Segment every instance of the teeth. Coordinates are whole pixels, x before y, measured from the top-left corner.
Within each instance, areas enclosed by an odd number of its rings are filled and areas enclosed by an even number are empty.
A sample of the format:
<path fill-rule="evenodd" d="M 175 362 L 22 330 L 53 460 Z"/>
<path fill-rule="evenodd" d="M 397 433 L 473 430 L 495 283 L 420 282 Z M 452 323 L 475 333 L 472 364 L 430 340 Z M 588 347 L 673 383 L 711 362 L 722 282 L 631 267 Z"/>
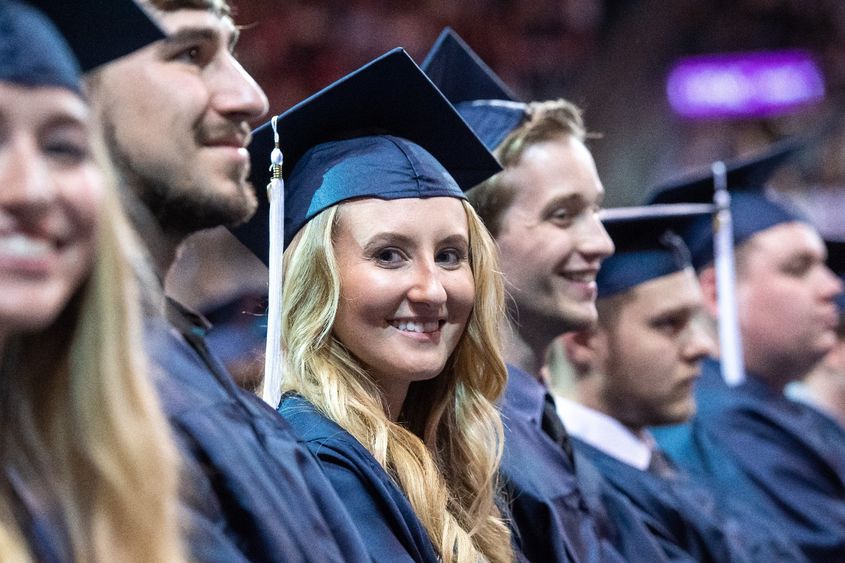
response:
<path fill-rule="evenodd" d="M 393 321 L 389 324 L 399 330 L 408 332 L 425 333 L 429 333 L 437 331 L 439 326 L 439 321 L 421 322 L 403 320 L 401 321 Z"/>
<path fill-rule="evenodd" d="M 40 239 L 35 239 L 19 233 L 4 236 L 0 236 L 0 253 L 13 257 L 36 258 L 40 258 L 49 254 L 52 250 L 52 245 L 47 241 Z"/>
<path fill-rule="evenodd" d="M 564 274 L 565 278 L 578 282 L 582 282 L 589 283 L 595 281 L 595 274 L 591 272 L 585 273 L 578 273 L 573 272 Z"/>

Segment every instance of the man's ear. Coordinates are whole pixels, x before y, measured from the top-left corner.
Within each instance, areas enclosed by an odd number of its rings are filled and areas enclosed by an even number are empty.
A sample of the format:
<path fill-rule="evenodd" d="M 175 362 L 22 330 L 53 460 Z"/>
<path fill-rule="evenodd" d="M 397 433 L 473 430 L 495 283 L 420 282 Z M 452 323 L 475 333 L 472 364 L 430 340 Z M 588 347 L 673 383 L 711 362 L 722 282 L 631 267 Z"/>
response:
<path fill-rule="evenodd" d="M 703 296 L 703 306 L 708 315 L 714 319 L 718 319 L 718 307 L 717 284 L 715 269 L 712 265 L 703 269 L 698 275 L 699 281 Z"/>
<path fill-rule="evenodd" d="M 597 327 L 564 334 L 562 339 L 568 359 L 580 379 L 593 373 L 599 368 L 597 364 L 600 360 L 602 347 L 606 345 L 603 331 Z"/>

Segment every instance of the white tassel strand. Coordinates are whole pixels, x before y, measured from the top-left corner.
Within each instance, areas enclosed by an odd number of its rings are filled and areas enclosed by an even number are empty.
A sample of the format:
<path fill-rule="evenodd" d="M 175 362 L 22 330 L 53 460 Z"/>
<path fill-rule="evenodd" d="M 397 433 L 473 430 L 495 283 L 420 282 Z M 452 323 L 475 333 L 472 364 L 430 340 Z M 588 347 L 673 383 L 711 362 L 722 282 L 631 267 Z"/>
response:
<path fill-rule="evenodd" d="M 262 390 L 262 398 L 273 407 L 277 407 L 280 400 L 283 370 L 282 330 L 281 332 L 284 264 L 283 254 L 284 246 L 284 182 L 282 176 L 283 154 L 279 147 L 276 117 L 271 122 L 274 133 L 275 147 L 271 154 L 271 169 L 273 177 L 267 187 L 268 198 L 270 203 L 269 224 L 269 279 L 267 333 L 265 360 L 265 373 Z"/>

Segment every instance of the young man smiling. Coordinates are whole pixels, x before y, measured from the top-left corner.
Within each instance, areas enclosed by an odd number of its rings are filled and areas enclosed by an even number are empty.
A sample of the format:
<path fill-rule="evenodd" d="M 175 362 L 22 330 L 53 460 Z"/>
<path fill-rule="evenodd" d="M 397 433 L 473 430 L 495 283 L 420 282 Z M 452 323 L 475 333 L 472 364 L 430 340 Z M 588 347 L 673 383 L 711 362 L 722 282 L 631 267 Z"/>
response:
<path fill-rule="evenodd" d="M 103 68 L 89 78 L 93 104 L 122 185 L 129 214 L 145 242 L 159 278 L 163 281 L 184 239 L 195 231 L 220 225 L 234 226 L 250 218 L 256 207 L 256 197 L 248 180 L 250 123 L 267 113 L 267 97 L 232 55 L 238 34 L 225 0 L 151 0 L 143 4 L 168 37 Z M 205 343 L 206 322 L 156 291 L 152 300 L 166 311 L 166 320 L 150 315 L 147 332 L 151 356 L 162 372 L 159 384 L 163 404 L 186 456 L 185 503 L 194 517 L 190 538 L 193 557 L 199 560 L 306 561 L 366 561 L 363 545 L 338 498 L 314 461 L 287 425 L 272 409 L 253 395 L 239 389 Z M 212 548 L 203 537 L 212 537 L 230 544 L 229 554 Z"/>
<path fill-rule="evenodd" d="M 516 102 L 503 83 L 450 29 L 441 34 L 422 67 L 499 160 L 505 170 L 468 191 L 468 197 L 496 241 L 508 293 L 507 318 L 502 327 L 509 382 L 501 406 L 505 428 L 505 445 L 501 471 L 509 497 L 516 540 L 529 561 L 576 561 L 665 560 L 657 543 L 625 499 L 615 494 L 589 464 L 576 464 L 566 430 L 555 411 L 554 400 L 541 376 L 548 345 L 561 333 L 588 327 L 597 320 L 595 277 L 603 260 L 613 252 L 613 245 L 598 217 L 604 191 L 586 142 L 586 131 L 578 108 L 564 100 L 526 103 Z"/>

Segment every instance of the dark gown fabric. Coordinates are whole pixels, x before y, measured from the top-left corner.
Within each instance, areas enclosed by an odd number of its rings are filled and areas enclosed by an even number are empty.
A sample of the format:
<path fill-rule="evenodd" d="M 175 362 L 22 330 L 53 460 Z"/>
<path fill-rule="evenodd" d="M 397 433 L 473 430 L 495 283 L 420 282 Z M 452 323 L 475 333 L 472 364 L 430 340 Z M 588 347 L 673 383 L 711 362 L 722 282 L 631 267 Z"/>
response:
<path fill-rule="evenodd" d="M 9 466 L 3 470 L 4 489 L 8 494 L 9 506 L 26 542 L 34 561 L 41 563 L 60 563 L 73 561 L 71 545 L 67 527 L 59 508 L 51 499 L 51 495 L 33 483 L 25 483 L 18 472 Z"/>
<path fill-rule="evenodd" d="M 723 512 L 714 494 L 678 470 L 667 470 L 660 475 L 633 467 L 576 438 L 575 448 L 590 459 L 610 484 L 639 510 L 647 521 L 659 523 L 661 531 L 668 531 L 672 543 L 694 560 L 703 563 L 752 562 L 767 563 L 775 561 L 781 563 L 806 561 L 798 549 L 774 533 L 762 519 L 752 516 L 750 510 L 742 521 Z"/>
<path fill-rule="evenodd" d="M 206 325 L 171 301 L 168 322 L 148 318 L 146 329 L 147 347 L 160 376 L 157 381 L 161 401 L 184 457 L 186 490 L 182 493 L 184 508 L 189 523 L 188 540 L 192 557 L 201 561 L 368 561 L 367 551 L 340 499 L 321 471 L 316 460 L 280 416 L 256 396 L 240 389 L 206 347 L 203 337 Z"/>
<path fill-rule="evenodd" d="M 696 386 L 698 413 L 689 424 L 654 430 L 656 440 L 673 461 L 705 482 L 720 499 L 735 500 L 763 515 L 776 531 L 796 543 L 810 561 L 845 561 L 845 453 L 841 444 L 820 428 L 818 416 L 810 407 L 789 400 L 749 373 L 744 384 L 732 388 L 723 383 L 718 362 L 709 358 L 702 366 L 702 375 Z"/>
<path fill-rule="evenodd" d="M 373 562 L 438 562 L 439 558 L 428 535 L 405 495 L 385 470 L 362 444 L 337 424 L 317 411 L 311 403 L 297 395 L 286 394 L 280 403 L 279 411 L 301 437 L 310 450 L 316 455 L 323 470 L 345 504 L 366 543 Z"/>
<path fill-rule="evenodd" d="M 527 560 L 534 562 L 571 562 L 666 561 L 656 539 L 647 530 L 628 502 L 614 493 L 587 461 L 572 463 L 564 447 L 543 430 L 542 418 L 548 392 L 539 381 L 518 368 L 508 366 L 509 379 L 501 408 L 505 434 L 505 445 L 501 471 L 511 509 L 512 525 L 517 545 Z"/>

